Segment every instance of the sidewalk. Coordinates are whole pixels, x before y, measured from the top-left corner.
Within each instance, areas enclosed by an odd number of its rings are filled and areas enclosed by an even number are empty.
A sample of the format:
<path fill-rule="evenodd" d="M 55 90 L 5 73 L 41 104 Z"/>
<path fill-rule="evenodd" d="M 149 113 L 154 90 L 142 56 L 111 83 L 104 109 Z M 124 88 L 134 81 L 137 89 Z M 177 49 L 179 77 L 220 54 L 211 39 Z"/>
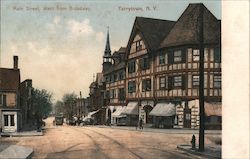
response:
<path fill-rule="evenodd" d="M 151 128 L 143 128 L 143 130 L 137 129 L 135 128 L 137 127 L 121 126 L 111 126 L 99 125 L 96 127 L 102 128 L 106 128 L 119 129 L 124 130 L 135 131 L 152 132 L 160 133 L 175 134 L 199 134 L 199 130 L 189 129 L 178 129 L 174 128 L 170 129 Z M 221 130 L 205 130 L 205 134 L 208 134 L 221 135 Z"/>
<path fill-rule="evenodd" d="M 33 153 L 33 148 L 23 147 L 25 146 L 11 145 L 4 145 L 0 144 L 0 158 L 3 159 L 30 159 L 32 157 Z"/>
<path fill-rule="evenodd" d="M 39 132 L 38 132 L 35 130 L 31 131 L 27 131 L 15 132 L 4 132 L 0 133 L 0 136 L 5 136 L 18 137 L 33 136 L 42 136 L 43 135 L 43 131 Z"/>
<path fill-rule="evenodd" d="M 194 150 L 192 150 L 191 145 L 177 145 L 178 150 L 179 149 L 187 152 L 190 153 L 201 156 L 205 156 L 211 158 L 216 158 L 220 159 L 221 157 L 221 146 L 219 145 L 209 145 L 205 146 L 205 151 L 203 152 L 198 151 L 198 149 Z"/>

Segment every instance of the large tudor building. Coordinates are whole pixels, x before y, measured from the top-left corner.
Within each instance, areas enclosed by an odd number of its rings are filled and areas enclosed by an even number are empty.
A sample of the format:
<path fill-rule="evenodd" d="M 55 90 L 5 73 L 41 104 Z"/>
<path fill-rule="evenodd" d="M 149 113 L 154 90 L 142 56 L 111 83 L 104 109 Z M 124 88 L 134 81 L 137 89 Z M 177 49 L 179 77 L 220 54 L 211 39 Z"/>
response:
<path fill-rule="evenodd" d="M 104 56 L 103 71 L 105 82 L 106 93 L 105 97 L 109 99 L 107 105 L 106 118 L 113 124 L 121 124 L 120 121 L 127 125 L 137 125 L 139 118 L 142 118 L 145 123 L 151 126 L 160 127 L 193 128 L 199 128 L 199 70 L 201 26 L 203 30 L 204 62 L 204 85 L 206 126 L 210 126 L 221 127 L 221 56 L 220 52 L 221 48 L 221 33 L 220 26 L 221 22 L 202 4 L 190 4 L 177 21 L 172 21 L 140 17 L 136 17 L 126 49 L 122 48 L 111 55 L 109 39 L 109 34 L 107 37 L 107 42 Z"/>

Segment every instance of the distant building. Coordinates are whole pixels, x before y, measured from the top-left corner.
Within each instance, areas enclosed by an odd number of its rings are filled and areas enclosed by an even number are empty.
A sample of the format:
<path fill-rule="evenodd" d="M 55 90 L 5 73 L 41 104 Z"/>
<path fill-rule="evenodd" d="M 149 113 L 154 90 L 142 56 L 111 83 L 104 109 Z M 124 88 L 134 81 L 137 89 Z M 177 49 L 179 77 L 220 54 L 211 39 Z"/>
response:
<path fill-rule="evenodd" d="M 126 105 L 125 92 L 125 56 L 126 48 L 122 46 L 119 50 L 114 52 L 110 57 L 112 61 L 112 64 L 110 68 L 104 72 L 104 75 L 106 87 L 106 99 L 107 109 L 106 116 L 111 125 L 112 124 L 120 125 L 125 123 L 125 118 L 126 116 L 121 114 L 122 110 L 124 109 Z"/>
<path fill-rule="evenodd" d="M 93 111 L 95 111 L 96 112 L 95 119 L 96 124 L 105 124 L 106 122 L 105 114 L 106 110 L 104 106 L 105 104 L 104 94 L 105 86 L 103 82 L 103 73 L 97 73 L 96 80 L 93 82 L 91 84 L 89 88 L 90 88 L 89 99 L 90 112 Z"/>
<path fill-rule="evenodd" d="M 32 81 L 31 79 L 28 79 L 20 83 L 19 88 L 19 99 L 20 103 L 19 106 L 22 118 L 22 123 L 23 127 L 30 127 L 35 124 L 34 123 L 36 119 L 35 118 L 35 111 L 32 102 L 32 96 L 33 92 Z"/>
<path fill-rule="evenodd" d="M 3 133 L 4 132 L 14 132 L 18 131 L 21 127 L 21 122 L 20 124 L 21 119 L 21 115 L 20 110 L 18 107 L 18 95 L 20 80 L 20 71 L 18 68 L 18 57 L 14 55 L 14 67 L 12 68 L 0 68 L 0 127 Z"/>

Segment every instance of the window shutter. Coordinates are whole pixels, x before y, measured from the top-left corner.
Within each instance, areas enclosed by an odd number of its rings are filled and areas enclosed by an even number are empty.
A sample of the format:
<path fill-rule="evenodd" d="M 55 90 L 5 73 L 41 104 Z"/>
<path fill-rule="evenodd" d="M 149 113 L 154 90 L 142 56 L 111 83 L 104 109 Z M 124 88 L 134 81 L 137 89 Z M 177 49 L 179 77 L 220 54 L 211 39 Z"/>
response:
<path fill-rule="evenodd" d="M 6 101 L 6 95 L 3 95 L 3 106 L 7 106 Z"/>
<path fill-rule="evenodd" d="M 173 52 L 174 51 L 170 50 L 168 52 L 168 64 L 173 64 Z"/>
<path fill-rule="evenodd" d="M 186 61 L 186 49 L 182 49 L 181 52 L 182 59 L 182 63 L 185 63 Z"/>
<path fill-rule="evenodd" d="M 185 89 L 186 87 L 186 80 L 185 75 L 182 75 L 182 89 Z"/>
<path fill-rule="evenodd" d="M 168 90 L 172 90 L 173 88 L 173 77 L 171 76 L 169 77 L 168 78 Z"/>

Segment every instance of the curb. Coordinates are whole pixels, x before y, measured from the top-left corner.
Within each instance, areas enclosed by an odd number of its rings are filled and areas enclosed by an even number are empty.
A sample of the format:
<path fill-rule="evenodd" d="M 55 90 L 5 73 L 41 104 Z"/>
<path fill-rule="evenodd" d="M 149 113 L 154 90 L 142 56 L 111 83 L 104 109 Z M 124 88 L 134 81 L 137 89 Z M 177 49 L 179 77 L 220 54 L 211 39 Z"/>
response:
<path fill-rule="evenodd" d="M 21 137 L 36 136 L 43 136 L 44 134 L 44 132 L 40 132 L 26 133 L 20 132 L 17 132 L 13 133 L 1 133 L 0 136 L 3 137 Z"/>
<path fill-rule="evenodd" d="M 190 149 L 192 148 L 188 149 L 182 148 L 181 145 L 177 145 L 177 148 L 183 151 L 185 151 L 192 154 L 201 156 L 205 156 L 210 158 L 221 159 L 221 157 L 216 156 L 201 152 L 194 150 Z"/>
<path fill-rule="evenodd" d="M 132 129 L 130 129 L 121 127 L 114 127 L 110 126 L 112 127 L 102 126 L 98 126 L 98 128 L 106 128 L 117 129 L 121 130 L 134 131 L 147 132 L 158 133 L 173 134 L 199 134 L 199 132 L 186 132 L 181 130 L 183 129 L 170 129 L 170 131 L 166 131 L 168 130 L 166 129 L 152 129 L 153 128 L 149 129 L 145 128 L 142 130 L 133 128 L 135 129 L 130 128 Z M 221 135 L 221 132 L 217 132 L 219 133 L 216 132 L 212 133 L 208 132 L 205 132 L 205 134 L 210 135 Z M 176 130 L 180 132 L 170 132 L 173 130 Z"/>

